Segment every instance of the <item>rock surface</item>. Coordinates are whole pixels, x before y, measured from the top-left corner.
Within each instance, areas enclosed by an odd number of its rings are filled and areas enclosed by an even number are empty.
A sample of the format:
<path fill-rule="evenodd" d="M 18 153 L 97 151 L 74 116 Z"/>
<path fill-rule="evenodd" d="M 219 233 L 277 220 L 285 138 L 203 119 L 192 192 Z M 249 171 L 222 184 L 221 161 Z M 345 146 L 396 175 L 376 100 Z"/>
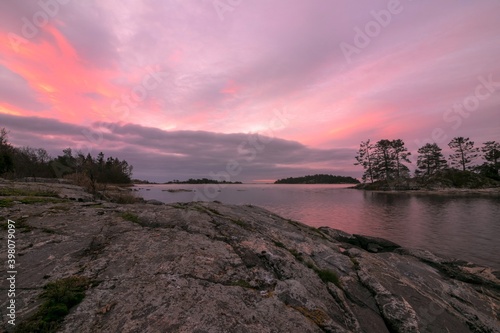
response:
<path fill-rule="evenodd" d="M 17 222 L 17 321 L 21 322 L 35 312 L 40 303 L 39 296 L 47 283 L 71 276 L 85 276 L 96 282 L 86 291 L 84 300 L 65 317 L 59 332 L 185 332 L 208 333 L 231 332 L 371 332 L 500 332 L 500 274 L 490 269 L 459 261 L 440 258 L 424 250 L 406 249 L 383 239 L 351 234 L 324 227 L 317 229 L 285 219 L 258 207 L 224 205 L 216 202 L 163 205 L 145 204 L 120 205 L 106 202 L 82 202 L 67 200 L 63 202 L 21 204 L 0 208 L 3 225 L 8 218 Z M 0 309 L 4 328 L 8 328 L 5 315 L 7 282 L 3 277 Z M 2 244 L 6 244 L 6 232 L 3 228 L 0 235 Z M 0 257 L 5 263 L 6 253 L 4 246 Z"/>

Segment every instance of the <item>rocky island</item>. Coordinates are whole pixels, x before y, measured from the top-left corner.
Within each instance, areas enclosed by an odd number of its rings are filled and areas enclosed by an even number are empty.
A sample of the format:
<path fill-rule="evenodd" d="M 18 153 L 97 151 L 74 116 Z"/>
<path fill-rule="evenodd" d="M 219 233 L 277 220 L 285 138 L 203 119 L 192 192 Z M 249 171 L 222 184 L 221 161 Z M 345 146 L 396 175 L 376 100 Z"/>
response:
<path fill-rule="evenodd" d="M 439 257 L 425 250 L 409 249 L 383 239 L 351 234 L 325 227 L 316 229 L 292 220 L 287 220 L 259 207 L 226 205 L 216 202 L 197 202 L 165 205 L 156 201 L 127 204 L 96 200 L 77 186 L 66 184 L 43 184 L 0 182 L 1 243 L 7 244 L 8 222 L 15 221 L 16 252 L 15 301 L 15 327 L 9 324 L 7 291 L 11 288 L 7 279 L 2 278 L 1 312 L 3 329 L 8 331 L 31 332 L 45 330 L 50 332 L 175 332 L 217 333 L 222 332 L 371 332 L 500 332 L 500 272 L 459 260 Z M 3 263 L 8 259 L 5 244 L 1 256 Z"/>

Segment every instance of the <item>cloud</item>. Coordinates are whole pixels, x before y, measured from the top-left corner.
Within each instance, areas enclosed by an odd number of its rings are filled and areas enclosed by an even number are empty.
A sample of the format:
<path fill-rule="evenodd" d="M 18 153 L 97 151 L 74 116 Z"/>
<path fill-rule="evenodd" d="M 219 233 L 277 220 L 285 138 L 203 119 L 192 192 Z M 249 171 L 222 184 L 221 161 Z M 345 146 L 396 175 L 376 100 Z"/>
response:
<path fill-rule="evenodd" d="M 367 24 L 376 24 L 375 14 L 388 10 L 388 0 L 341 2 L 319 0 L 303 1 L 232 1 L 228 11 L 218 12 L 212 0 L 149 0 L 124 4 L 119 0 L 90 1 L 70 1 L 58 7 L 57 13 L 36 29 L 37 33 L 15 49 L 12 45 L 12 33 L 22 36 L 25 21 L 33 23 L 34 16 L 43 9 L 39 2 L 0 2 L 0 114 L 53 119 L 82 128 L 114 123 L 114 130 L 105 134 L 109 149 L 145 149 L 159 154 L 173 166 L 184 157 L 197 155 L 202 166 L 221 167 L 230 156 L 228 147 L 236 147 L 245 137 L 242 133 L 264 131 L 277 110 L 286 109 L 291 117 L 284 127 L 274 132 L 276 138 L 252 163 L 267 171 L 294 164 L 306 169 L 305 159 L 310 158 L 314 168 L 323 168 L 322 154 L 338 159 L 337 153 L 343 149 L 355 149 L 362 139 L 402 138 L 408 143 L 427 140 L 435 128 L 442 128 L 448 137 L 471 134 L 477 142 L 497 140 L 500 127 L 497 118 L 500 88 L 480 104 L 477 111 L 461 118 L 460 128 L 454 129 L 444 116 L 448 110 L 474 92 L 479 77 L 492 75 L 496 82 L 500 81 L 500 45 L 498 41 L 500 3 L 495 0 L 475 1 L 400 1 L 401 10 L 374 34 L 366 35 Z M 55 145 L 48 133 L 42 138 L 35 129 L 25 137 Z M 358 50 L 348 60 L 340 47 L 341 43 L 353 44 Z M 355 44 L 358 32 L 364 30 L 366 45 Z M 154 86 L 145 84 L 152 75 L 159 77 Z M 79 134 L 73 141 L 85 146 L 86 139 Z"/>
<path fill-rule="evenodd" d="M 12 106 L 16 106 L 16 108 L 38 111 L 45 109 L 48 106 L 39 101 L 39 97 L 30 87 L 28 82 L 22 77 L 4 66 L 0 65 L 0 85 L 2 88 L 0 91 L 0 104 L 6 104 Z"/>
<path fill-rule="evenodd" d="M 134 166 L 135 176 L 157 181 L 198 177 L 208 177 L 211 173 L 215 174 L 225 171 L 228 163 L 238 162 L 242 169 L 241 173 L 233 180 L 252 181 L 258 179 L 267 179 L 303 175 L 307 173 L 331 173 L 333 169 L 339 174 L 352 174 L 352 160 L 355 152 L 350 149 L 313 149 L 297 142 L 257 133 L 246 134 L 242 133 L 227 134 L 202 131 L 166 131 L 151 127 L 131 124 L 107 123 L 94 124 L 91 128 L 61 122 L 56 120 L 36 117 L 23 117 L 0 114 L 0 123 L 10 131 L 10 141 L 17 146 L 23 146 L 36 142 L 54 156 L 61 154 L 62 149 L 70 147 L 85 154 L 90 153 L 95 156 L 101 150 L 108 156 L 112 155 L 126 160 Z"/>

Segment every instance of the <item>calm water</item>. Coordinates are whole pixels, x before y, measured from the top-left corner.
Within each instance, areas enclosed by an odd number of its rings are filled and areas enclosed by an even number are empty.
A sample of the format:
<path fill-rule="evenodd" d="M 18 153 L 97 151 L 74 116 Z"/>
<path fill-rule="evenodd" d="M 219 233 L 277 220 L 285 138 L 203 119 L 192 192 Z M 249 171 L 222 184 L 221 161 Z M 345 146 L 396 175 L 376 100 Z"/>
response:
<path fill-rule="evenodd" d="M 214 185 L 207 190 L 205 185 L 190 185 L 139 185 L 137 193 L 146 199 L 156 199 L 167 203 L 192 201 L 197 192 L 183 192 L 169 193 L 165 189 L 190 189 L 202 193 L 206 190 L 213 194 L 211 199 L 230 204 L 250 204 L 264 207 L 284 217 L 299 221 L 315 227 L 326 226 L 350 232 L 386 238 L 406 247 L 424 248 L 439 254 L 458 258 L 500 269 L 500 198 L 481 196 L 447 196 L 412 194 L 375 193 L 349 189 L 344 185 L 296 185 L 254 184 L 228 185 L 217 192 L 213 191 Z"/>

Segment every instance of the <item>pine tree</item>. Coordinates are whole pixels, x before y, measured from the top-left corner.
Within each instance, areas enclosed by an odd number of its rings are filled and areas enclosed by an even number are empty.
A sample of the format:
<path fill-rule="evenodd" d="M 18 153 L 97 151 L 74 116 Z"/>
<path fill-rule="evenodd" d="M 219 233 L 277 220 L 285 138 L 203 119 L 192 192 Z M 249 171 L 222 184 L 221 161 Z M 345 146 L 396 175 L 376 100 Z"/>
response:
<path fill-rule="evenodd" d="M 438 171 L 443 169 L 447 167 L 447 163 L 442 153 L 442 149 L 435 143 L 432 144 L 428 143 L 422 147 L 417 150 L 419 155 L 417 159 L 417 169 L 415 173 L 418 175 L 428 176 L 432 175 Z"/>
<path fill-rule="evenodd" d="M 399 179 L 404 175 L 406 175 L 409 173 L 409 169 L 402 163 L 404 162 L 411 163 L 409 157 L 411 154 L 405 146 L 403 139 L 391 140 L 391 144 L 393 151 L 394 157 L 396 164 L 396 178 Z"/>
<path fill-rule="evenodd" d="M 378 141 L 375 145 L 375 153 L 376 159 L 374 167 L 374 174 L 377 179 L 384 180 L 389 180 L 393 178 L 394 172 L 396 169 L 396 163 L 392 149 L 392 140 L 383 139 Z"/>
<path fill-rule="evenodd" d="M 500 168 L 500 143 L 499 143 L 495 141 L 489 141 L 484 143 L 484 145 L 481 149 L 484 155 L 483 156 L 486 161 L 490 162 L 490 164 L 494 169 L 498 171 Z"/>
<path fill-rule="evenodd" d="M 474 142 L 469 140 L 469 138 L 460 137 L 456 137 L 447 145 L 455 152 L 450 155 L 450 159 L 451 165 L 460 168 L 464 171 L 472 168 L 471 164 L 478 155 L 479 149 L 474 147 Z"/>
<path fill-rule="evenodd" d="M 13 171 L 14 167 L 13 160 L 13 150 L 12 146 L 8 143 L 8 131 L 3 127 L 0 131 L 0 175 L 9 171 Z"/>
<path fill-rule="evenodd" d="M 363 182 L 366 182 L 368 179 L 372 184 L 375 178 L 373 170 L 374 158 L 373 151 L 373 147 L 369 139 L 365 142 L 361 142 L 359 151 L 355 157 L 357 161 L 354 165 L 362 165 L 365 171 L 362 177 Z"/>

